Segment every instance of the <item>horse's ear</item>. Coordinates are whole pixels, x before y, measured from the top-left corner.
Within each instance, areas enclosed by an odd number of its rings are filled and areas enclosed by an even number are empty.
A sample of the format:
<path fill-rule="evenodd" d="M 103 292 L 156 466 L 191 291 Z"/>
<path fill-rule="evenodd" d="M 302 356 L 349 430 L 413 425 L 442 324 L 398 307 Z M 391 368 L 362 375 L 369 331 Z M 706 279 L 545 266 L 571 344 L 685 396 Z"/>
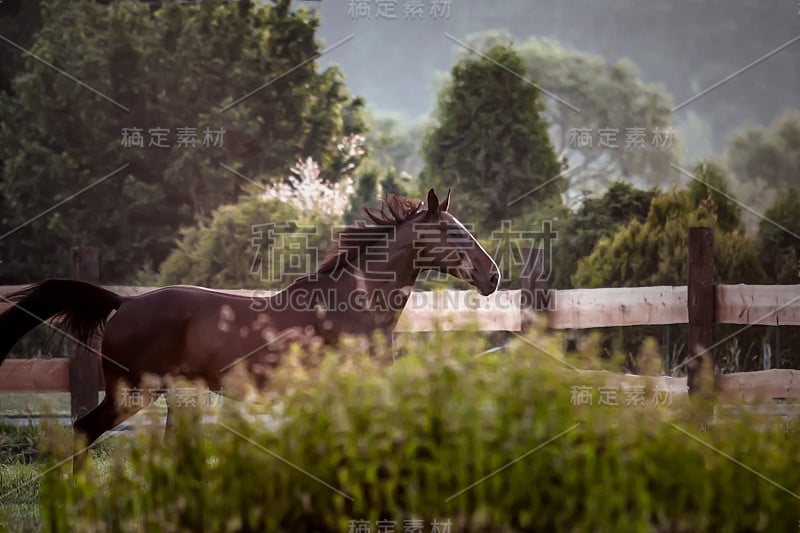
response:
<path fill-rule="evenodd" d="M 428 193 L 427 198 L 427 208 L 428 214 L 434 216 L 438 215 L 439 211 L 439 201 L 437 196 L 433 188 L 431 188 Z"/>
<path fill-rule="evenodd" d="M 439 209 L 440 212 L 446 212 L 448 211 L 451 195 L 451 189 L 448 189 L 448 192 L 446 197 L 444 201 L 440 204 Z"/>

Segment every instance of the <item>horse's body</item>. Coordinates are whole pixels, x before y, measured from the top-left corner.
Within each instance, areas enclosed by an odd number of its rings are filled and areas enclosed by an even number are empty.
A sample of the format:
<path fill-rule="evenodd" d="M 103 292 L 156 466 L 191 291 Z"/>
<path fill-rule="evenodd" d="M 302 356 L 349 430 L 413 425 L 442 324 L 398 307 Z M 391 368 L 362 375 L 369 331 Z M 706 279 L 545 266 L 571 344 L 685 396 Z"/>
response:
<path fill-rule="evenodd" d="M 0 363 L 19 338 L 38 324 L 54 316 L 62 316 L 65 329 L 78 341 L 87 345 L 98 330 L 103 330 L 101 349 L 105 396 L 98 406 L 75 422 L 75 429 L 86 437 L 89 443 L 141 408 L 120 402 L 120 383 L 137 388 L 146 374 L 203 379 L 211 389 L 219 389 L 223 375 L 241 361 L 261 386 L 292 342 L 336 345 L 343 335 L 361 335 L 369 337 L 380 331 L 391 343 L 391 335 L 420 270 L 431 267 L 469 281 L 485 295 L 495 291 L 499 282 L 496 264 L 456 219 L 447 213 L 449 198 L 441 205 L 431 189 L 426 208 L 397 197 L 385 202 L 381 211 L 366 211 L 376 226 L 348 228 L 339 234 L 357 238 L 356 247 L 335 246 L 315 274 L 298 279 L 272 297 L 254 298 L 227 294 L 198 287 L 172 286 L 134 297 L 124 297 L 95 285 L 71 280 L 48 280 L 7 297 L 17 304 L 0 315 Z M 367 261 L 371 246 L 380 250 L 382 259 Z M 375 234 L 392 234 L 388 247 L 385 240 L 375 239 Z M 427 238 L 420 238 L 420 226 L 428 229 Z M 460 243 L 451 238 L 454 232 L 463 237 Z"/>

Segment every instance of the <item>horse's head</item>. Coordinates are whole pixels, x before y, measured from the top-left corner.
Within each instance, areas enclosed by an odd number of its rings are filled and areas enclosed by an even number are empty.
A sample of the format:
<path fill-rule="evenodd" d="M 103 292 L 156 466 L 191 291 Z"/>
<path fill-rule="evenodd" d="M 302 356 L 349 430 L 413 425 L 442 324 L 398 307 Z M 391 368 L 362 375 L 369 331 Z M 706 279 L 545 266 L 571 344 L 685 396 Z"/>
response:
<path fill-rule="evenodd" d="M 414 222 L 415 241 L 414 245 L 417 251 L 416 266 L 420 269 L 430 269 L 451 275 L 471 284 L 484 296 L 490 295 L 497 290 L 500 279 L 498 266 L 492 258 L 459 220 L 449 213 L 449 207 L 451 195 L 449 190 L 446 198 L 440 203 L 434 189 L 429 190 L 424 215 Z"/>

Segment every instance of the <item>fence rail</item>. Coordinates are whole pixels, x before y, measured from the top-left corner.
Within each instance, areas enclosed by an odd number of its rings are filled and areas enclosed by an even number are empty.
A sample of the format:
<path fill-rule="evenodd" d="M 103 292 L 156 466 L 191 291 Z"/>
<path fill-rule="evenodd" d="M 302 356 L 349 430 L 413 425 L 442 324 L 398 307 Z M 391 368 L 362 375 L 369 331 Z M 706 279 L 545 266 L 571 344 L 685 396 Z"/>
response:
<path fill-rule="evenodd" d="M 655 286 L 657 287 L 550 290 L 551 309 L 539 311 L 547 317 L 549 327 L 556 329 L 576 329 L 644 325 L 684 324 L 688 322 L 687 301 L 687 287 Z M 458 330 L 470 326 L 485 331 L 523 331 L 526 310 L 522 305 L 522 290 L 510 290 L 483 297 L 472 291 L 413 291 L 396 331 L 407 332 L 423 332 L 437 329 Z M 716 285 L 716 323 L 751 325 L 800 325 L 800 285 L 763 286 Z M 48 360 L 7 360 L 0 368 L 0 391 L 69 392 L 68 358 Z M 139 295 L 158 289 L 154 287 L 109 286 L 105 288 L 126 295 Z M 264 291 L 239 290 L 220 291 L 249 297 L 269 295 Z M 5 294 L 20 287 L 14 286 L 0 286 L 0 294 Z M 793 386 L 800 386 L 800 380 L 793 378 Z M 8 305 L 0 305 L 1 312 Z"/>
<path fill-rule="evenodd" d="M 714 284 L 711 233 L 709 228 L 690 228 L 689 286 L 668 286 L 558 290 L 549 289 L 543 275 L 543 257 L 540 250 L 528 250 L 522 276 L 522 290 L 499 291 L 485 298 L 472 291 L 415 291 L 411 295 L 396 330 L 402 332 L 463 329 L 469 325 L 484 331 L 524 331 L 529 324 L 531 313 L 546 317 L 548 326 L 554 329 L 577 329 L 645 325 L 689 324 L 689 360 L 713 362 L 713 324 L 766 325 L 773 326 L 800 325 L 800 285 L 734 285 Z M 101 376 L 98 357 L 86 349 L 76 348 L 73 358 L 48 360 L 8 360 L 0 366 L 0 392 L 71 392 L 73 399 L 73 417 L 96 405 Z M 717 376 L 716 390 L 733 394 L 739 401 L 748 402 L 764 396 L 772 398 L 800 398 L 800 372 L 792 370 L 772 370 L 768 371 Z M 97 250 L 77 248 L 72 250 L 72 278 L 97 282 Z M 609 379 L 637 380 L 642 383 L 658 378 L 678 390 L 696 390 L 695 377 L 699 375 L 699 364 L 687 364 L 688 378 L 627 376 Z M 109 290 L 128 296 L 147 293 L 159 287 L 106 286 Z M 253 297 L 270 295 L 270 291 L 225 290 L 221 292 Z M 0 295 L 5 295 L 24 286 L 0 286 Z M 0 313 L 10 306 L 0 299 Z"/>
<path fill-rule="evenodd" d="M 533 310 L 547 316 L 549 327 L 555 329 L 579 329 L 647 325 L 688 324 L 688 291 L 686 286 L 654 286 L 652 287 L 549 290 L 545 298 L 549 303 L 549 309 Z M 487 297 L 480 296 L 474 291 L 413 291 L 401 316 L 397 331 L 408 332 L 430 331 L 440 327 L 448 330 L 461 329 L 468 325 L 477 325 L 482 331 L 522 331 L 524 327 L 523 315 L 527 312 L 522 304 L 522 290 L 499 291 Z M 800 285 L 721 285 L 715 285 L 715 323 L 727 324 L 780 326 L 800 325 Z M 105 286 L 110 290 L 126 296 L 145 294 L 160 287 Z M 270 296 L 275 291 L 233 290 L 220 290 L 222 292 L 250 297 Z M 0 286 L 0 294 L 7 294 L 24 286 Z M 9 307 L 8 303 L 0 303 L 0 312 Z"/>

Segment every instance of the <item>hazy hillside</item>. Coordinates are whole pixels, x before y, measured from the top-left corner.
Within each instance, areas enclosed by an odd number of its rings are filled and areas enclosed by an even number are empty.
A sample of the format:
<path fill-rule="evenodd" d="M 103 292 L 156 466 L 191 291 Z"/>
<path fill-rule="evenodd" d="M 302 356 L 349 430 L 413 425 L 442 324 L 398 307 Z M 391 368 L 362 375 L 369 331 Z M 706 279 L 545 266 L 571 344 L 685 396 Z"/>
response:
<path fill-rule="evenodd" d="M 431 112 L 435 103 L 435 74 L 451 67 L 459 47 L 445 33 L 462 40 L 469 34 L 490 29 L 508 29 L 520 42 L 532 37 L 553 38 L 568 47 L 601 55 L 612 62 L 627 56 L 640 67 L 644 81 L 664 83 L 677 105 L 796 37 L 795 42 L 716 89 L 675 112 L 675 122 L 682 123 L 692 111 L 708 122 L 713 132 L 711 146 L 719 151 L 731 131 L 748 123 L 769 123 L 788 107 L 800 108 L 800 19 L 797 1 L 748 2 L 740 0 L 669 0 L 661 2 L 637 2 L 632 0 L 578 1 L 538 0 L 453 0 L 449 19 L 434 20 L 430 15 L 431 0 L 425 0 L 425 17 L 421 20 L 403 20 L 404 0 L 398 0 L 396 20 L 376 19 L 377 5 L 371 0 L 371 18 L 349 16 L 350 1 L 299 2 L 319 9 L 322 17 L 321 34 L 330 45 L 352 34 L 356 36 L 321 60 L 342 65 L 351 89 L 365 96 L 370 106 L 383 111 L 400 112 L 409 120 Z"/>

